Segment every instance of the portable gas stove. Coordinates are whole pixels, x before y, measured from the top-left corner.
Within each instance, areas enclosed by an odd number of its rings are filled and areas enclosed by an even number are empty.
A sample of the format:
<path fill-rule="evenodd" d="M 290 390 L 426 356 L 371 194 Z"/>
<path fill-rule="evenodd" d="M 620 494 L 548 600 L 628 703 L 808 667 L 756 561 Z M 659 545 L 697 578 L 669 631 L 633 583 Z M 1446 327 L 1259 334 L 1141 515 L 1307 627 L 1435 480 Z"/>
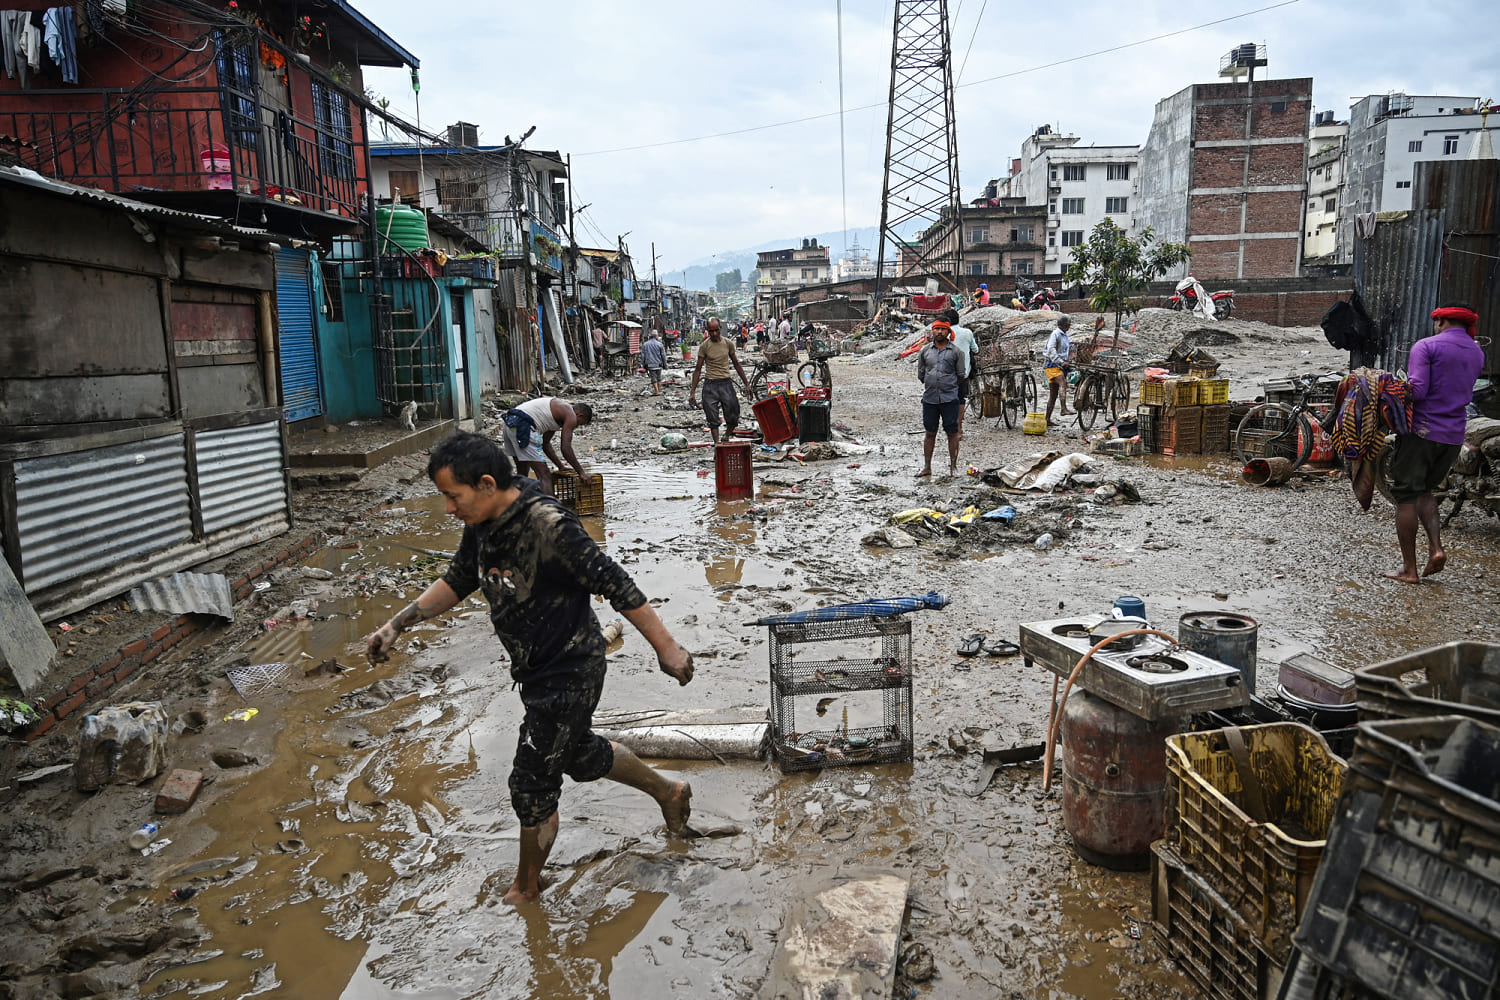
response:
<path fill-rule="evenodd" d="M 1129 637 L 1106 646 L 1086 663 L 1075 685 L 1149 722 L 1244 705 L 1250 700 L 1239 669 L 1149 635 Z M 1119 627 L 1109 616 L 1095 615 L 1020 624 L 1020 645 L 1025 664 L 1039 663 L 1058 676 L 1066 678 L 1086 652 L 1106 636 L 1104 631 L 1089 631 L 1104 623 Z"/>

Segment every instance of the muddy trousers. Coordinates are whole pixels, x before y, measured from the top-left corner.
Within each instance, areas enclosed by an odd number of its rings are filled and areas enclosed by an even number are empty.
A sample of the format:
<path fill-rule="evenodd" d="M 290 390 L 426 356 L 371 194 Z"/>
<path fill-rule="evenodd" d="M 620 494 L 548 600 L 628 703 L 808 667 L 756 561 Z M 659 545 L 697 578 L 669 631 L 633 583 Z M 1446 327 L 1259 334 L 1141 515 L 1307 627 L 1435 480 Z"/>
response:
<path fill-rule="evenodd" d="M 544 687 L 522 684 L 520 692 L 525 711 L 509 781 L 513 809 L 523 827 L 539 826 L 558 809 L 564 774 L 578 782 L 594 781 L 607 775 L 614 765 L 613 748 L 609 741 L 591 731 L 591 719 L 603 690 L 603 670 L 597 682 L 583 681 L 568 687 Z"/>

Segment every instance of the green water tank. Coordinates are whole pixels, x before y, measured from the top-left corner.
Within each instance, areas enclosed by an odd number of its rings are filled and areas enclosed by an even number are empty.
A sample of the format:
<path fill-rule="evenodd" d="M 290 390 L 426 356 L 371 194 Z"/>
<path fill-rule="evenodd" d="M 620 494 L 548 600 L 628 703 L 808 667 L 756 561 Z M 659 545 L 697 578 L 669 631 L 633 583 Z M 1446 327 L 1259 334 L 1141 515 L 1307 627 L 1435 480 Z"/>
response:
<path fill-rule="evenodd" d="M 403 204 L 391 206 L 380 206 L 376 208 L 376 224 L 381 234 L 380 253 L 396 252 L 391 243 L 412 253 L 429 245 L 429 238 L 426 215 L 418 209 Z"/>

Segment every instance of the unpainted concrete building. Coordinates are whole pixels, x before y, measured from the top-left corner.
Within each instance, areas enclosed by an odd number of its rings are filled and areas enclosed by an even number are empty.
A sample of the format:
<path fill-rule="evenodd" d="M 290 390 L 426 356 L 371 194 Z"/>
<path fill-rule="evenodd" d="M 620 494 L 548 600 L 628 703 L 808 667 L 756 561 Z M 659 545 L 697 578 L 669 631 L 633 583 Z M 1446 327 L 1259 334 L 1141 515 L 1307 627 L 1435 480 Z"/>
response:
<path fill-rule="evenodd" d="M 1300 273 L 1306 181 L 1305 163 L 1312 90 L 1312 78 L 1193 85 L 1159 102 L 1147 141 L 1141 148 L 1135 231 L 1151 227 L 1159 239 L 1188 243 L 1194 254 L 1190 263 L 1179 269 L 1176 278 L 1190 270 L 1200 278 L 1226 279 L 1295 277 Z"/>
<path fill-rule="evenodd" d="M 1337 232 L 1338 204 L 1342 197 L 1348 123 L 1335 120 L 1332 110 L 1318 113 L 1310 133 L 1308 144 L 1307 183 L 1307 207 L 1305 216 L 1303 258 L 1309 262 L 1334 262 L 1337 257 Z"/>

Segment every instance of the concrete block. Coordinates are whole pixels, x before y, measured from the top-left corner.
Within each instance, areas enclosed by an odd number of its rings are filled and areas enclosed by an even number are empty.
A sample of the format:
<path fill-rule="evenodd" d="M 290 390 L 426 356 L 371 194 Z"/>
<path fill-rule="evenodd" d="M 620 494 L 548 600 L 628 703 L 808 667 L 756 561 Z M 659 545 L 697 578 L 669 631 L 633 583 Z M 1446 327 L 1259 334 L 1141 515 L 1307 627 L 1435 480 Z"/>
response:
<path fill-rule="evenodd" d="M 155 812 L 162 814 L 180 814 L 186 812 L 195 801 L 203 785 L 204 777 L 201 772 L 184 769 L 173 769 L 157 793 L 155 804 Z"/>

